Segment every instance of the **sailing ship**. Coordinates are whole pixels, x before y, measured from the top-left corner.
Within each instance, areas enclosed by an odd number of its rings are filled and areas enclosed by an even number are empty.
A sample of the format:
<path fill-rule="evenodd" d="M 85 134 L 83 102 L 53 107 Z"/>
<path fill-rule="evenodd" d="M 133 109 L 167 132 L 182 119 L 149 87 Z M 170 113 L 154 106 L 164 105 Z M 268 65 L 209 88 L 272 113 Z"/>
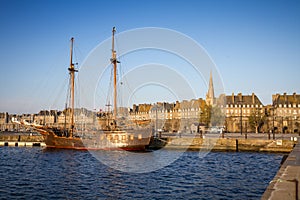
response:
<path fill-rule="evenodd" d="M 68 69 L 70 76 L 70 108 L 68 110 L 70 116 L 68 126 L 65 125 L 63 128 L 53 127 L 31 123 L 25 121 L 19 122 L 14 120 L 15 123 L 20 123 L 26 126 L 31 126 L 44 137 L 44 140 L 46 147 L 51 148 L 77 149 L 108 150 L 119 150 L 138 151 L 145 150 L 148 145 L 149 145 L 152 134 L 152 129 L 149 127 L 122 127 L 118 125 L 117 110 L 117 63 L 119 63 L 114 47 L 115 27 L 113 27 L 112 34 L 112 56 L 110 60 L 113 66 L 114 98 L 114 107 L 112 117 L 107 124 L 107 126 L 103 127 L 99 130 L 88 131 L 90 132 L 88 134 L 86 130 L 77 130 L 74 117 L 74 101 L 75 79 L 75 72 L 79 72 L 74 68 L 73 57 L 73 46 L 74 38 L 71 38 L 70 59 L 70 65 Z"/>

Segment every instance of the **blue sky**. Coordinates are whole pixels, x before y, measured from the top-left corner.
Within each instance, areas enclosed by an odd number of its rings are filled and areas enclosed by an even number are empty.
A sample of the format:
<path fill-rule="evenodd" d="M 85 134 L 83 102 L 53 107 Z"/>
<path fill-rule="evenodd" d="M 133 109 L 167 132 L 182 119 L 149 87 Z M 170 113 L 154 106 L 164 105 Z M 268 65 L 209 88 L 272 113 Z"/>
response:
<path fill-rule="evenodd" d="M 119 32 L 135 28 L 150 27 L 160 27 L 176 30 L 192 38 L 206 50 L 215 63 L 222 77 L 226 94 L 237 93 L 250 94 L 254 91 L 265 105 L 271 103 L 271 94 L 287 92 L 287 93 L 300 92 L 300 36 L 300 1 L 253 0 L 195 1 L 188 0 L 184 1 L 134 0 L 95 1 L 71 0 L 0 0 L 0 96 L 0 112 L 8 111 L 10 113 L 28 113 L 37 112 L 42 109 L 59 109 L 64 105 L 60 95 L 64 96 L 69 58 L 69 39 L 75 36 L 75 42 L 76 57 L 79 63 L 83 61 L 90 51 L 101 42 L 111 36 L 111 27 L 116 26 Z M 199 82 L 199 89 L 198 96 L 204 98 L 206 89 Z"/>

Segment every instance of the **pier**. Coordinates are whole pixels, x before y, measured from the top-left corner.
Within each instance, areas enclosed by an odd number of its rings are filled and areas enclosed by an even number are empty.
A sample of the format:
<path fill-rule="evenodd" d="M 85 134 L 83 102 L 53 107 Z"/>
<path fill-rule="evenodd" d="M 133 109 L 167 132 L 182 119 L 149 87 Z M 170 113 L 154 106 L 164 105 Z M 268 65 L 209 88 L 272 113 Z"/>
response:
<path fill-rule="evenodd" d="M 279 170 L 274 178 L 270 183 L 263 195 L 261 199 L 264 200 L 279 200 L 284 199 L 299 200 L 299 193 L 300 189 L 299 185 L 300 175 L 300 143 L 296 144 L 291 153 L 287 156 L 285 160 L 282 164 Z"/>
<path fill-rule="evenodd" d="M 44 142 L 44 140 L 42 136 L 38 134 L 34 134 L 26 132 L 1 132 L 0 135 L 0 146 L 6 146 L 23 147 L 27 147 L 40 146 L 42 147 L 46 146 Z"/>
<path fill-rule="evenodd" d="M 233 133 L 226 133 L 222 135 L 216 134 L 209 134 L 197 135 L 187 134 L 168 136 L 163 134 L 162 137 L 168 142 L 164 148 L 173 149 L 204 150 L 219 151 L 248 151 L 261 152 L 284 153 L 290 153 L 293 149 L 294 145 L 298 143 L 297 134 L 276 134 L 274 139 L 267 134 L 261 134 L 251 133 L 247 134 Z"/>

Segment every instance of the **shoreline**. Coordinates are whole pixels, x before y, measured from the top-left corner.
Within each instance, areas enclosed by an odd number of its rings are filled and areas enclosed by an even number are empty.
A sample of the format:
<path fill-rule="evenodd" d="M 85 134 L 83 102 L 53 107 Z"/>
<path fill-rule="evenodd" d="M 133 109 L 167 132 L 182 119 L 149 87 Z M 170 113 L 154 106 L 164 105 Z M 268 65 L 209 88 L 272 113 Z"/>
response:
<path fill-rule="evenodd" d="M 149 149 L 154 150 L 164 148 L 170 150 L 212 151 L 227 152 L 255 152 L 286 153 L 290 153 L 293 149 L 294 146 L 298 143 L 297 134 L 289 135 L 283 135 L 285 134 L 278 135 L 274 140 L 272 137 L 268 137 L 267 134 L 252 134 L 242 135 L 239 133 L 235 134 L 231 133 L 222 135 L 218 134 L 192 135 L 192 134 L 171 135 L 164 134 L 160 140 L 161 142 L 155 143 L 149 146 Z M 0 146 L 27 146 L 23 143 L 36 144 L 36 146 L 44 146 L 44 138 L 39 134 L 32 133 L 28 132 L 0 132 Z"/>
<path fill-rule="evenodd" d="M 274 177 L 270 182 L 264 193 L 261 198 L 262 200 L 273 199 L 271 200 L 290 199 L 299 199 L 299 194 L 300 186 L 299 188 L 300 172 L 300 143 L 298 143 L 293 149 L 293 151 L 287 156 Z"/>

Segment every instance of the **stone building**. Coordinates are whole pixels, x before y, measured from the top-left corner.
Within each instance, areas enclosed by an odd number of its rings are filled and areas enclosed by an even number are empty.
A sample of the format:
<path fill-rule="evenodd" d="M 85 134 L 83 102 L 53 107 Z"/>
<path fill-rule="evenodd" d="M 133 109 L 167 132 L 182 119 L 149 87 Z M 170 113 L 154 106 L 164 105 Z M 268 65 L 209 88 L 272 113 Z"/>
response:
<path fill-rule="evenodd" d="M 191 124 L 199 122 L 199 118 L 201 113 L 201 108 L 205 105 L 205 101 L 203 99 L 199 98 L 200 99 L 184 100 L 180 102 L 176 100 L 176 103 L 158 102 L 154 104 L 144 104 L 134 105 L 130 112 L 130 116 L 133 121 L 144 121 L 148 120 L 152 124 L 165 131 L 171 132 L 184 131 L 189 131 Z"/>
<path fill-rule="evenodd" d="M 236 96 L 233 92 L 232 95 L 229 95 L 225 97 L 226 104 L 225 105 L 225 109 L 223 106 L 223 113 L 224 113 L 226 117 L 225 122 L 225 130 L 229 132 L 255 132 L 251 126 L 249 119 L 253 114 L 257 117 L 263 117 L 264 113 L 264 107 L 262 103 L 257 96 L 253 93 L 251 94 L 253 95 L 243 95 L 242 93 L 238 93 Z"/>
<path fill-rule="evenodd" d="M 54 110 L 41 110 L 38 114 L 34 115 L 33 119 L 32 119 L 29 121 L 34 121 L 39 124 L 44 125 L 53 125 L 57 123 L 58 117 L 58 111 Z"/>
<path fill-rule="evenodd" d="M 138 105 L 134 104 L 132 109 L 130 111 L 130 116 L 131 120 L 135 121 L 138 120 L 148 120 L 150 119 L 149 112 L 152 106 L 151 104 L 140 104 Z"/>
<path fill-rule="evenodd" d="M 9 116 L 7 112 L 5 113 L 0 113 L 0 131 L 3 131 L 8 130 L 7 126 L 9 122 Z"/>
<path fill-rule="evenodd" d="M 200 121 L 201 115 L 203 111 L 206 104 L 205 100 L 201 98 L 197 99 L 187 100 L 183 100 L 182 102 L 176 102 L 176 104 L 173 110 L 173 116 L 177 116 L 173 119 L 177 119 L 177 123 L 181 125 L 175 129 L 177 131 L 179 130 L 182 131 L 190 132 L 190 128 L 193 123 L 199 123 Z"/>
<path fill-rule="evenodd" d="M 272 95 L 272 105 L 269 106 L 269 116 L 268 120 L 270 129 L 275 131 L 275 133 L 279 132 L 288 133 L 292 133 L 299 132 L 300 124 L 300 95 L 295 93 L 289 95 L 285 93 L 283 94 L 278 94 Z"/>

